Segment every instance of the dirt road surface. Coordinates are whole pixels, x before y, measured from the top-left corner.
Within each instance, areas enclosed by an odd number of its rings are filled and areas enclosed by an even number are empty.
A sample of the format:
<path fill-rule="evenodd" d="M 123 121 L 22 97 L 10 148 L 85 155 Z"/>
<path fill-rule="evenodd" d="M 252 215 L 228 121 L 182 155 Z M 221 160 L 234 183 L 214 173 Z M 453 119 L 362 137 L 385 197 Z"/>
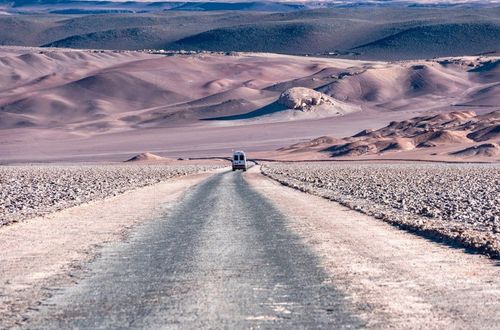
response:
<path fill-rule="evenodd" d="M 287 215 L 287 229 L 297 234 L 305 244 L 321 261 L 323 267 L 329 274 L 333 284 L 356 306 L 357 315 L 366 320 L 368 328 L 419 328 L 436 329 L 449 328 L 472 329 L 498 329 L 500 324 L 500 267 L 499 260 L 492 260 L 485 256 L 466 253 L 461 249 L 452 248 L 398 229 L 384 222 L 349 209 L 331 201 L 284 187 L 280 184 L 263 176 L 255 168 L 246 177 L 253 188 L 279 207 L 280 211 Z"/>
<path fill-rule="evenodd" d="M 134 227 L 125 240 L 108 244 L 99 249 L 99 256 L 86 265 L 87 271 L 72 283 L 56 287 L 53 296 L 24 314 L 23 327 L 31 329 L 79 328 L 83 329 L 118 328 L 362 328 L 496 328 L 500 322 L 500 267 L 496 261 L 440 245 L 394 228 L 384 223 L 342 207 L 335 203 L 284 187 L 260 174 L 257 166 L 248 171 L 218 173 L 189 188 L 180 200 L 161 215 L 142 222 Z"/>

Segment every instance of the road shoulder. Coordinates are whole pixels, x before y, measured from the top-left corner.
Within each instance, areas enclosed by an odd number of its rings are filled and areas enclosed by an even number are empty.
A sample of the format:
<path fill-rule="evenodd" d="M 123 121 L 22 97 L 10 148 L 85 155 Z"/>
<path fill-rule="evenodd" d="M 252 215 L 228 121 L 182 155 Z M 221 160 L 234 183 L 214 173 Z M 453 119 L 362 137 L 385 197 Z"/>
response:
<path fill-rule="evenodd" d="M 78 282 L 79 278 L 85 274 L 85 264 L 97 257 L 100 247 L 115 241 L 126 239 L 128 232 L 135 226 L 165 214 L 183 195 L 185 191 L 209 177 L 212 173 L 203 173 L 176 178 L 154 185 L 129 191 L 121 195 L 70 208 L 42 217 L 30 219 L 20 223 L 0 228 L 0 251 L 4 251 L 0 257 L 0 328 L 7 328 L 22 324 L 23 314 L 31 309 L 36 309 L 37 303 L 50 296 L 59 288 Z"/>
<path fill-rule="evenodd" d="M 320 259 L 335 286 L 341 289 L 358 309 L 359 315 L 367 321 L 368 327 L 377 328 L 407 328 L 410 323 L 413 328 L 496 328 L 500 323 L 500 316 L 497 312 L 500 308 L 500 269 L 498 262 L 480 255 L 473 255 L 432 242 L 393 227 L 386 223 L 342 206 L 337 203 L 288 188 L 260 174 L 258 167 L 254 167 L 244 176 L 252 187 L 275 204 L 289 219 L 288 225 Z"/>

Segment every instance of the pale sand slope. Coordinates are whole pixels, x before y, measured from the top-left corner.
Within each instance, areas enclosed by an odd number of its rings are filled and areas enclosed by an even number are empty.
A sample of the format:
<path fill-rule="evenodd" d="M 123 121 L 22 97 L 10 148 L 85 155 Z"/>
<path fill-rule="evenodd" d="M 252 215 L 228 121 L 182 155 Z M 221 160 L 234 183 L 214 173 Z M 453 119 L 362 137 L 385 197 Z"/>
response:
<path fill-rule="evenodd" d="M 392 120 L 402 120 L 418 115 L 462 109 L 482 112 L 499 108 L 499 57 L 472 57 L 404 62 L 375 62 L 252 53 L 176 55 L 155 55 L 142 52 L 129 52 L 0 47 L 0 161 L 91 160 L 119 160 L 147 150 L 172 157 L 226 154 L 233 148 L 242 148 L 252 151 L 267 151 L 305 139 L 328 134 L 339 137 L 353 134 L 366 127 L 382 127 Z M 362 111 L 340 111 L 330 112 L 289 110 L 276 102 L 282 93 L 293 86 L 316 89 L 349 108 Z"/>
<path fill-rule="evenodd" d="M 248 182 L 259 192 L 264 194 L 290 219 L 289 226 L 319 257 L 331 277 L 332 284 L 344 291 L 371 328 L 423 328 L 434 329 L 449 328 L 464 329 L 497 328 L 500 323 L 500 269 L 497 262 L 479 255 L 464 254 L 460 249 L 451 249 L 397 229 L 387 224 L 341 206 L 334 202 L 293 190 L 263 177 L 255 166 L 245 175 Z"/>
<path fill-rule="evenodd" d="M 40 218 L 33 218 L 17 224 L 0 228 L 0 250 L 10 252 L 0 254 L 0 328 L 9 328 L 21 321 L 28 308 L 36 308 L 37 302 L 53 294 L 53 290 L 58 287 L 71 284 L 78 280 L 77 276 L 84 275 L 83 265 L 94 258 L 98 248 L 105 244 L 124 238 L 132 227 L 145 221 L 165 214 L 174 203 L 181 198 L 186 190 L 212 174 L 206 173 L 172 179 L 166 182 L 127 192 L 121 195 L 71 208 Z"/>

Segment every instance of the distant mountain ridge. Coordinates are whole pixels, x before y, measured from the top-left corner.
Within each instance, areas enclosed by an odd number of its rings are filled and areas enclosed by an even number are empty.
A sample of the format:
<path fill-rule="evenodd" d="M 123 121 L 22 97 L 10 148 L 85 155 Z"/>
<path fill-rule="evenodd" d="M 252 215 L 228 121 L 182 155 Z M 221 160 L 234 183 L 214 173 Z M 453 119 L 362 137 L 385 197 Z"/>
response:
<path fill-rule="evenodd" d="M 168 50 L 253 51 L 377 60 L 398 60 L 498 53 L 500 49 L 500 6 L 454 7 L 442 8 L 410 6 L 384 5 L 372 7 L 363 7 L 364 2 L 357 7 L 304 9 L 312 5 L 317 6 L 325 3 L 301 3 L 252 1 L 225 3 L 220 1 L 204 2 L 128 2 L 65 0 L 15 0 L 9 5 L 0 6 L 0 45 L 129 50 L 156 49 Z"/>
<path fill-rule="evenodd" d="M 0 3 L 5 5 L 7 10 L 14 13 L 32 12 L 42 12 L 66 14 L 81 14 L 86 12 L 84 11 L 113 10 L 125 12 L 154 12 L 166 10 L 191 11 L 263 11 L 284 12 L 294 10 L 306 9 L 312 7 L 299 3 L 291 3 L 275 1 L 239 1 L 235 2 L 215 1 L 202 2 L 200 1 L 103 1 L 69 0 L 22 0 L 6 1 L 2 0 Z"/>
<path fill-rule="evenodd" d="M 0 4 L 6 12 L 19 13 L 27 13 L 46 12 L 58 14 L 74 14 L 97 13 L 101 11 L 109 14 L 111 10 L 117 13 L 131 12 L 138 12 L 145 13 L 165 10 L 188 11 L 257 11 L 284 12 L 296 10 L 322 8 L 402 7 L 466 7 L 497 6 L 498 2 L 491 0 L 477 0 L 452 2 L 439 0 L 432 1 L 406 0 L 389 1 L 385 0 L 357 1 L 346 0 L 342 1 L 310 1 L 306 0 L 290 1 L 260 1 L 236 0 L 226 1 L 222 0 L 208 1 L 108 1 L 83 0 L 0 0 Z"/>

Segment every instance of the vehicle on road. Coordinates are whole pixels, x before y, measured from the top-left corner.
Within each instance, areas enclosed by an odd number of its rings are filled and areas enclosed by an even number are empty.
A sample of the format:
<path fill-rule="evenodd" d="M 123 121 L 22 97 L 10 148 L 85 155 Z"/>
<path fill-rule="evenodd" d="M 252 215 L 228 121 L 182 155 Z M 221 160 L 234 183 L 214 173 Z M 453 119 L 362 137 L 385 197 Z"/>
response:
<path fill-rule="evenodd" d="M 242 151 L 236 151 L 233 153 L 232 162 L 232 170 L 234 171 L 238 169 L 245 171 L 247 170 L 247 161 L 245 153 Z"/>

